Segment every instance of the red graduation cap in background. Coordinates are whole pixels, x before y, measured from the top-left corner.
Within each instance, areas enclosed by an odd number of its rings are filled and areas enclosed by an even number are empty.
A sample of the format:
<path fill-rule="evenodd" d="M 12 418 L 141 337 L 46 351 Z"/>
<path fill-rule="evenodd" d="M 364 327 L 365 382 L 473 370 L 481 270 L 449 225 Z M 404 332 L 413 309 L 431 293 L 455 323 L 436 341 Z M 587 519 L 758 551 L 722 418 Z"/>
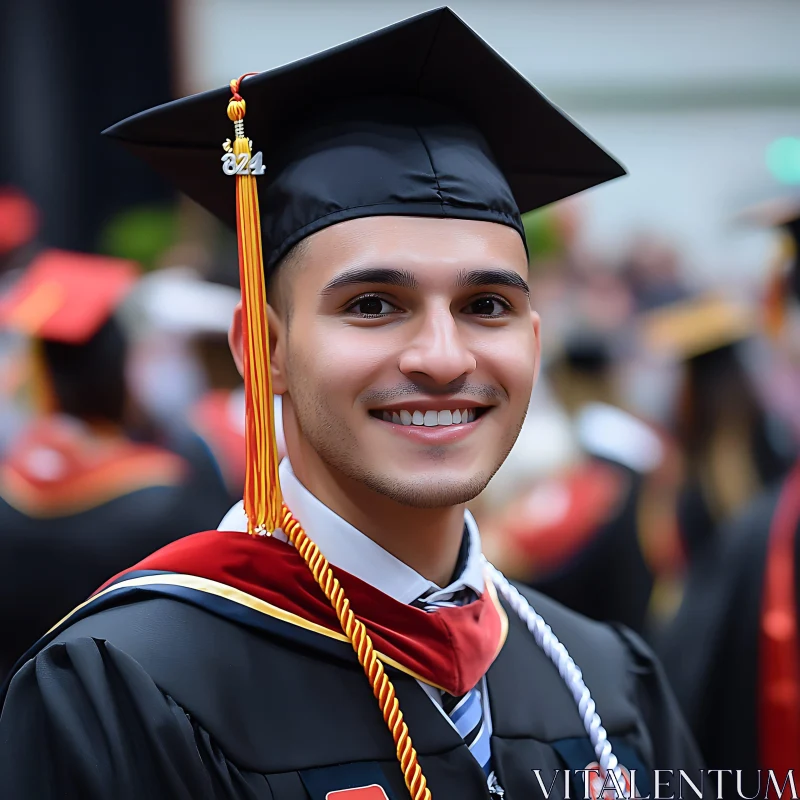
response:
<path fill-rule="evenodd" d="M 133 262 L 115 258 L 57 250 L 46 250 L 33 260 L 22 277 L 0 300 L 0 325 L 42 339 L 73 344 L 82 344 L 88 341 L 110 317 L 138 278 L 138 266 Z"/>

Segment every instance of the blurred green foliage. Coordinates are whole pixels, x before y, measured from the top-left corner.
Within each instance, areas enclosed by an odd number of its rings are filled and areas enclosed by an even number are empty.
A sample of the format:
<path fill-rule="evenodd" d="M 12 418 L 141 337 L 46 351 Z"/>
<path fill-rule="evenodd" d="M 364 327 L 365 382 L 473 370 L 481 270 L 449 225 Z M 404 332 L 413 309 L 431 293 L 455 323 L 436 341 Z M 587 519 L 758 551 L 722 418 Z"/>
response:
<path fill-rule="evenodd" d="M 562 229 L 553 206 L 548 206 L 522 215 L 522 219 L 529 251 L 530 261 L 534 262 L 538 259 L 546 259 L 558 257 L 564 254 L 566 247 Z"/>
<path fill-rule="evenodd" d="M 138 206 L 124 211 L 114 216 L 105 226 L 101 232 L 98 243 L 98 251 L 107 255 L 134 260 L 146 270 L 150 270 L 157 266 L 164 253 L 176 243 L 178 236 L 178 219 L 176 209 L 172 206 Z"/>

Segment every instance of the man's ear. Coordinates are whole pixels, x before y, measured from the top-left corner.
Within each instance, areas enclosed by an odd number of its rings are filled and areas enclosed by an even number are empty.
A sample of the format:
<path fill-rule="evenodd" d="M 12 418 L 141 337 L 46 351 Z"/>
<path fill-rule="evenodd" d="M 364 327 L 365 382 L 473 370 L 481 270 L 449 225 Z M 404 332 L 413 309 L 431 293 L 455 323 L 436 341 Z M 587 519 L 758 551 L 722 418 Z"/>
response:
<path fill-rule="evenodd" d="M 541 320 L 540 315 L 534 311 L 532 313 L 532 319 L 535 341 L 535 347 L 534 356 L 535 360 L 534 373 L 534 386 L 538 380 L 541 362 Z"/>
<path fill-rule="evenodd" d="M 273 394 L 284 394 L 287 390 L 285 378 L 285 326 L 282 319 L 275 312 L 271 306 L 267 306 L 267 313 L 269 332 L 270 359 L 273 389 Z M 229 346 L 235 363 L 240 375 L 244 375 L 243 315 L 241 302 L 236 306 L 228 335 Z"/>
<path fill-rule="evenodd" d="M 284 319 L 277 314 L 272 306 L 267 305 L 267 316 L 269 331 L 270 360 L 273 394 L 283 394 L 289 391 L 286 378 L 286 351 L 287 327 Z"/>

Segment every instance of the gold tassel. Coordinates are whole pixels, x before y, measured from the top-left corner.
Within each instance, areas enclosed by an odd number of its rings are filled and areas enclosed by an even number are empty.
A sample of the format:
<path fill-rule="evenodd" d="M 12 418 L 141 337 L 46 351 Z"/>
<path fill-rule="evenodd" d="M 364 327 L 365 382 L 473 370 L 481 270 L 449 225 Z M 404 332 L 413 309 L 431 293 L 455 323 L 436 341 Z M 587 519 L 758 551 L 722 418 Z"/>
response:
<path fill-rule="evenodd" d="M 333 608 L 371 685 L 395 744 L 397 756 L 411 800 L 431 800 L 431 796 L 391 681 L 375 651 L 371 638 L 364 625 L 355 615 L 329 563 L 282 501 L 278 475 L 277 443 L 274 431 L 274 408 L 270 367 L 265 284 L 261 243 L 260 217 L 255 177 L 249 173 L 251 144 L 244 134 L 243 121 L 246 106 L 238 91 L 245 75 L 229 84 L 233 95 L 228 106 L 228 116 L 235 125 L 236 137 L 232 145 L 225 143 L 225 149 L 242 167 L 236 171 L 237 191 L 237 229 L 239 248 L 240 278 L 243 302 L 244 373 L 246 395 L 246 471 L 244 504 L 250 535 L 261 535 L 281 528 L 298 551 Z"/>
<path fill-rule="evenodd" d="M 243 305 L 244 375 L 246 402 L 246 471 L 244 495 L 244 508 L 248 522 L 248 532 L 252 535 L 270 534 L 279 527 L 282 503 L 278 472 L 278 454 L 274 423 L 274 407 L 270 365 L 268 324 L 258 196 L 255 176 L 249 173 L 251 144 L 244 134 L 245 100 L 238 94 L 239 86 L 246 75 L 230 83 L 232 95 L 226 114 L 236 127 L 232 150 L 237 162 L 246 165 L 236 175 L 237 221 L 241 292 Z"/>

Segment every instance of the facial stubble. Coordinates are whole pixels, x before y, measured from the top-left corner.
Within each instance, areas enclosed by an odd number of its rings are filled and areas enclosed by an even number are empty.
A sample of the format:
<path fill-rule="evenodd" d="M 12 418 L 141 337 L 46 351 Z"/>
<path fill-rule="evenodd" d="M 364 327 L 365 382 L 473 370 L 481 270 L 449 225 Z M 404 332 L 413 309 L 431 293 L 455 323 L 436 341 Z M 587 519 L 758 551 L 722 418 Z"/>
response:
<path fill-rule="evenodd" d="M 493 464 L 475 474 L 463 479 L 430 481 L 429 477 L 410 474 L 405 478 L 379 471 L 374 466 L 367 464 L 359 451 L 358 441 L 347 422 L 329 402 L 330 393 L 311 378 L 310 366 L 299 353 L 291 352 L 287 350 L 287 364 L 293 365 L 286 376 L 290 395 L 300 433 L 327 467 L 381 495 L 401 505 L 416 508 L 445 508 L 468 502 L 480 494 L 505 460 L 518 436 L 524 421 L 524 411 L 503 436 L 502 446 Z M 435 445 L 427 453 L 432 465 L 446 461 L 449 448 Z M 373 424 L 373 420 L 366 419 L 363 424 Z M 390 451 L 385 458 L 391 459 Z"/>

